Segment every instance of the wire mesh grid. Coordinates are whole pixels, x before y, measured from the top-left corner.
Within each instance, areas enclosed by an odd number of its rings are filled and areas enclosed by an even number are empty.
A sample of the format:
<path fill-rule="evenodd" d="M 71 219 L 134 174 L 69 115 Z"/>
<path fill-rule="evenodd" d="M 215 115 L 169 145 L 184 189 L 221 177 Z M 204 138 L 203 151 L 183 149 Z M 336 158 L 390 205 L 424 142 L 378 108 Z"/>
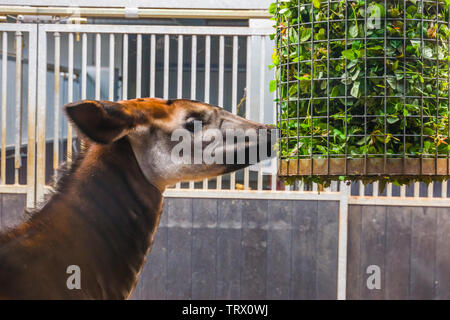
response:
<path fill-rule="evenodd" d="M 280 162 L 279 174 L 283 176 L 302 176 L 313 175 L 336 176 L 366 176 L 393 175 L 414 177 L 433 176 L 445 177 L 449 175 L 449 138 L 450 72 L 449 56 L 450 38 L 450 22 L 447 1 L 362 1 L 343 0 L 339 1 L 293 0 L 289 1 L 277 1 L 274 14 L 276 22 L 276 53 L 273 60 L 276 70 L 278 112 L 277 122 L 280 130 L 279 151 Z"/>

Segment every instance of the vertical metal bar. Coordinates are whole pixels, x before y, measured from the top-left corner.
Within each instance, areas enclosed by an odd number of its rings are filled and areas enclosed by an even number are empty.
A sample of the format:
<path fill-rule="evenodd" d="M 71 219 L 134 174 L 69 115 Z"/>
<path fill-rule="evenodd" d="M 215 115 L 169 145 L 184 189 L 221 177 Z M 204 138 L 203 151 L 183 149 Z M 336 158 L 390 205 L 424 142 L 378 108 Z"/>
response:
<path fill-rule="evenodd" d="M 265 84 L 265 71 L 267 67 L 265 63 L 266 47 L 266 36 L 261 36 L 260 39 L 261 48 L 260 53 L 261 53 L 260 58 L 260 86 L 259 91 L 260 89 L 259 104 L 259 122 L 264 123 L 265 118 L 264 110 L 265 106 L 264 101 L 264 96 L 266 91 Z M 257 190 L 263 190 L 263 181 L 262 166 L 260 161 L 258 165 Z"/>
<path fill-rule="evenodd" d="M 224 55 L 225 57 L 224 50 L 224 37 L 222 34 L 219 38 L 219 64 L 218 85 L 218 105 L 223 108 L 223 104 L 224 94 L 223 95 L 224 87 Z M 222 189 L 222 176 L 217 176 L 216 181 L 216 189 L 219 189 L 218 190 Z"/>
<path fill-rule="evenodd" d="M 311 5 L 312 9 L 311 18 L 312 23 L 311 26 L 311 39 L 310 37 L 311 43 L 311 82 L 310 89 L 311 91 L 310 100 L 311 128 L 311 155 L 310 172 L 312 176 L 314 169 L 314 26 L 314 10 L 312 2 Z M 345 115 L 347 116 L 347 92 L 345 97 Z M 297 143 L 299 143 L 298 130 L 297 131 Z M 347 38 L 345 42 L 346 50 L 347 48 Z M 314 188 L 316 183 L 313 183 L 313 190 L 316 191 Z M 297 160 L 299 156 L 299 152 L 297 150 Z M 299 116 L 298 111 L 297 113 L 297 119 Z M 299 81 L 297 82 L 300 88 Z M 345 135 L 347 136 L 347 129 Z M 346 17 L 346 24 L 347 22 L 347 16 Z M 347 10 L 345 10 L 346 14 L 347 14 Z M 288 103 L 288 109 L 289 107 L 289 101 Z M 347 91 L 347 87 L 346 89 L 345 93 Z M 286 80 L 289 81 L 289 79 Z M 347 80 L 346 83 L 347 86 Z"/>
<path fill-rule="evenodd" d="M 272 172 L 271 181 L 271 189 L 272 191 L 276 191 L 277 187 L 277 173 L 276 170 L 273 174 Z M 276 93 L 274 93 L 273 96 L 273 109 L 275 114 L 274 118 L 276 122 L 274 123 L 277 123 L 276 118 L 278 117 L 277 112 Z M 300 184 L 302 183 L 300 180 L 299 185 L 299 191 L 300 189 Z"/>
<path fill-rule="evenodd" d="M 205 38 L 205 86 L 204 99 L 206 103 L 210 103 L 210 69 L 211 49 L 211 38 L 208 34 Z"/>
<path fill-rule="evenodd" d="M 191 57 L 191 98 L 192 100 L 196 99 L 196 77 L 197 57 L 197 36 L 193 34 L 192 38 Z"/>
<path fill-rule="evenodd" d="M 406 198 L 406 186 L 404 185 L 403 184 L 400 188 L 400 197 L 404 198 L 405 196 Z"/>
<path fill-rule="evenodd" d="M 388 85 L 387 76 L 387 62 L 386 53 L 383 58 L 384 68 L 383 70 L 384 72 L 383 76 L 384 80 L 384 135 L 384 139 L 386 139 L 387 133 L 387 89 Z M 387 145 L 385 142 L 384 146 L 383 159 L 383 172 L 384 174 L 386 170 L 387 156 Z M 387 27 L 385 24 L 384 31 L 384 48 L 387 48 Z M 384 0 L 384 5 L 385 11 L 384 16 L 385 18 L 384 23 L 387 24 L 387 0 Z M 391 192 L 389 196 L 392 196 L 392 185 L 388 184 L 388 191 L 390 190 Z"/>
<path fill-rule="evenodd" d="M 392 197 L 392 183 L 387 183 L 386 192 L 386 196 L 388 197 Z"/>
<path fill-rule="evenodd" d="M 164 38 L 164 62 L 163 91 L 163 95 L 164 99 L 168 99 L 169 97 L 169 58 L 170 40 L 169 35 L 165 35 Z"/>
<path fill-rule="evenodd" d="M 177 67 L 177 98 L 180 99 L 182 98 L 183 88 L 182 83 L 183 85 L 183 35 L 179 35 L 178 38 L 178 46 Z M 181 183 L 179 181 L 174 188 L 178 189 L 181 187 Z"/>
<path fill-rule="evenodd" d="M 193 34 L 192 38 L 191 57 L 191 99 L 194 100 L 196 99 L 196 82 L 197 54 L 197 36 Z M 194 189 L 194 182 L 190 180 L 189 185 L 189 189 Z"/>
<path fill-rule="evenodd" d="M 5 184 L 6 170 L 6 125 L 7 103 L 7 63 L 8 41 L 8 36 L 7 32 L 3 32 L 2 51 L 2 109 L 1 113 L 2 117 L 1 120 L 2 126 L 1 149 L 1 184 Z"/>
<path fill-rule="evenodd" d="M 449 83 L 447 92 L 448 99 L 447 104 L 447 114 L 449 118 L 450 116 L 450 67 L 450 63 L 448 60 L 447 62 L 447 83 Z M 446 156 L 447 160 L 446 163 L 447 171 L 447 175 L 450 175 L 450 148 L 447 148 L 447 152 Z M 443 184 L 442 195 L 443 197 L 447 197 L 447 189 L 448 181 L 444 181 Z M 450 137 L 450 122 L 448 117 L 447 120 L 447 137 Z M 450 30 L 450 14 L 448 15 L 447 28 L 449 28 Z M 447 42 L 447 48 L 450 48 L 450 37 L 448 37 Z M 445 195 L 444 192 L 444 184 L 445 186 Z"/>
<path fill-rule="evenodd" d="M 96 33 L 96 74 L 95 93 L 95 98 L 96 100 L 100 100 L 100 95 L 101 75 L 101 34 Z"/>
<path fill-rule="evenodd" d="M 122 99 L 124 100 L 128 99 L 128 34 L 124 33 L 126 34 L 123 34 L 123 65 L 122 70 L 123 68 L 122 74 L 123 72 L 122 81 Z"/>
<path fill-rule="evenodd" d="M 365 187 L 362 181 L 360 181 L 358 182 L 359 186 L 359 196 L 364 196 L 365 194 Z"/>
<path fill-rule="evenodd" d="M 350 189 L 347 185 L 345 181 L 341 181 L 340 186 L 340 190 L 341 196 L 339 210 L 339 218 L 338 241 L 338 259 L 337 282 L 337 300 L 346 300 L 347 269 L 347 260 L 348 226 L 348 200 L 350 193 Z"/>
<path fill-rule="evenodd" d="M 177 98 L 180 99 L 182 98 L 183 84 L 183 35 L 179 35 L 178 38 L 178 46 L 177 67 Z"/>
<path fill-rule="evenodd" d="M 253 37 L 251 36 L 247 36 L 247 50 L 246 73 L 246 103 L 245 116 L 247 119 L 250 117 L 251 103 L 251 84 L 252 62 L 252 51 Z M 244 190 L 248 190 L 249 186 L 249 169 L 247 166 L 244 170 Z"/>
<path fill-rule="evenodd" d="M 136 98 L 140 98 L 141 96 L 141 88 L 142 68 L 142 35 L 138 33 L 137 38 L 136 67 Z"/>
<path fill-rule="evenodd" d="M 110 34 L 109 49 L 109 100 L 113 101 L 114 99 L 114 71 L 115 63 L 114 59 L 115 49 L 115 39 L 114 34 Z"/>
<path fill-rule="evenodd" d="M 82 37 L 82 55 L 81 60 L 82 58 L 81 65 L 81 98 L 82 100 L 86 99 L 87 95 L 87 34 L 83 32 Z M 96 77 L 95 91 L 97 91 L 97 81 L 98 83 L 98 97 L 100 94 L 100 80 L 100 76 Z M 78 138 L 80 145 L 80 149 L 81 149 L 85 148 L 85 144 L 81 138 L 82 137 L 78 137 Z M 98 51 L 98 48 L 96 48 L 96 55 Z M 96 75 L 97 73 L 97 66 L 96 68 Z M 96 62 L 99 63 L 99 61 Z"/>
<path fill-rule="evenodd" d="M 290 55 L 288 54 L 286 58 L 286 92 L 289 92 L 290 88 L 289 89 L 290 83 Z M 287 94 L 286 99 L 286 123 L 287 129 L 290 123 L 289 116 L 289 106 L 290 98 Z M 289 144 L 290 134 L 289 130 L 286 130 L 286 155 L 290 154 L 289 148 Z M 291 160 L 289 156 L 287 156 L 287 175 L 289 175 L 290 169 L 290 160 Z M 290 28 L 290 18 L 287 22 L 287 27 L 285 31 L 289 36 Z M 287 43 L 286 47 L 289 52 L 290 48 L 290 37 L 288 36 L 286 37 Z M 282 46 L 283 42 L 281 36 L 279 38 L 279 45 Z M 282 97 L 279 94 L 280 104 L 280 116 L 281 114 L 281 101 Z M 283 72 L 280 72 L 280 81 L 283 81 L 282 76 Z M 282 50 L 279 46 L 279 53 L 280 55 Z M 297 82 L 297 86 L 299 86 L 299 82 Z M 280 128 L 282 127 L 280 120 Z M 282 60 L 280 59 L 280 64 Z M 280 68 L 281 70 L 281 64 Z"/>
<path fill-rule="evenodd" d="M 205 103 L 209 103 L 210 99 L 210 64 L 211 40 L 210 35 L 206 35 L 205 40 L 205 86 L 204 99 Z M 208 179 L 204 179 L 203 182 L 203 189 L 208 189 Z"/>
<path fill-rule="evenodd" d="M 348 113 L 348 78 L 347 67 L 348 63 L 347 58 L 344 58 L 345 64 L 345 73 L 346 77 L 345 86 L 345 103 L 344 108 L 345 114 L 344 123 L 345 137 L 345 141 L 347 141 L 348 137 L 347 117 Z M 348 31 L 347 33 L 348 27 L 348 10 L 345 10 L 345 50 L 349 49 L 348 48 Z M 347 167 L 348 153 L 347 143 L 345 143 L 345 158 L 344 162 L 345 166 L 344 171 L 345 171 L 345 175 L 347 175 L 348 165 Z M 349 1 L 345 0 L 345 8 L 348 8 L 348 2 Z M 313 54 L 314 50 L 313 50 L 311 55 L 313 56 Z M 313 106 L 311 106 L 311 110 L 313 110 Z M 313 62 L 312 60 L 312 64 L 313 66 Z"/>
<path fill-rule="evenodd" d="M 423 95 L 422 93 L 420 98 L 421 102 L 421 106 L 420 108 L 421 116 L 420 115 L 421 122 L 421 132 L 420 163 L 420 175 L 424 174 L 423 173 L 423 162 L 424 132 L 424 113 L 423 115 L 424 99 Z M 420 41 L 421 55 L 420 55 L 423 59 L 424 53 L 424 40 L 423 42 L 424 37 L 423 26 L 424 26 L 423 13 L 423 3 L 419 3 L 421 10 L 421 16 L 420 14 L 421 20 L 420 28 L 421 32 Z M 421 68 L 421 77 L 423 80 L 424 72 L 423 61 L 422 60 L 420 64 Z M 421 92 L 424 92 L 424 84 L 425 83 L 421 82 Z"/>
<path fill-rule="evenodd" d="M 15 179 L 15 184 L 19 184 L 19 170 L 21 167 L 21 153 L 22 131 L 22 54 L 23 50 L 22 46 L 23 36 L 22 32 L 18 31 L 15 35 L 16 45 L 16 86 L 15 91 L 16 95 L 15 104 L 16 102 L 15 119 Z"/>
<path fill-rule="evenodd" d="M 27 183 L 28 187 L 27 198 L 27 207 L 31 208 L 35 207 L 35 198 L 36 186 L 35 182 L 36 174 L 35 164 L 36 156 L 36 85 L 37 74 L 36 76 L 37 60 L 37 45 L 38 41 L 37 36 L 37 25 L 28 33 L 28 121 L 28 133 L 27 156 Z"/>
<path fill-rule="evenodd" d="M 150 95 L 151 97 L 155 97 L 155 53 L 156 42 L 155 35 L 151 34 L 150 42 L 151 46 L 150 57 Z"/>
<path fill-rule="evenodd" d="M 45 134 L 46 128 L 46 87 L 47 65 L 47 33 L 44 31 L 39 31 L 38 36 L 39 42 L 38 80 L 38 93 L 37 116 L 37 122 L 36 129 L 37 135 L 36 170 L 36 201 L 38 202 L 42 201 L 44 197 L 45 175 L 45 166 L 46 162 L 45 158 L 46 144 Z"/>
<path fill-rule="evenodd" d="M 439 69 L 440 65 L 439 64 L 439 39 L 440 39 L 439 35 L 436 35 L 436 76 L 437 74 L 436 83 L 436 123 L 440 122 L 439 121 L 439 90 L 440 86 Z M 435 146 L 435 158 L 434 165 L 435 169 L 434 174 L 437 175 L 438 169 L 438 146 Z M 436 24 L 437 28 L 436 31 L 439 32 L 439 2 L 440 1 L 436 0 Z M 438 127 L 436 124 L 436 128 L 435 137 L 438 137 L 439 131 L 438 132 Z M 404 0 L 404 4 L 406 7 L 406 0 Z M 434 182 L 431 184 L 434 185 Z M 406 126 L 405 122 L 404 125 Z M 448 8 L 448 3 L 447 6 Z M 406 31 L 406 26 L 405 29 Z"/>
<path fill-rule="evenodd" d="M 68 38 L 68 102 L 73 102 L 73 78 L 74 74 L 73 71 L 74 62 L 73 58 L 74 50 L 74 37 L 73 33 L 69 33 Z M 66 144 L 67 152 L 66 154 L 67 158 L 67 162 L 70 163 L 72 162 L 72 143 L 73 137 L 72 126 L 70 122 L 68 122 L 67 133 L 67 146 Z"/>
<path fill-rule="evenodd" d="M 448 181 L 443 181 L 441 187 L 441 197 L 443 198 L 447 198 L 447 193 Z"/>
<path fill-rule="evenodd" d="M 237 87 L 238 65 L 238 36 L 233 36 L 232 60 L 232 96 L 231 100 L 232 108 L 232 112 L 233 114 L 237 114 Z M 236 181 L 236 173 L 232 172 L 230 176 L 230 189 L 233 190 L 235 189 Z"/>
<path fill-rule="evenodd" d="M 55 32 L 54 35 L 54 122 L 53 153 L 53 164 L 54 176 L 57 180 L 57 170 L 59 166 L 59 153 L 60 127 L 59 118 L 60 96 L 60 37 L 61 37 L 59 32 Z"/>
<path fill-rule="evenodd" d="M 373 184 L 373 195 L 374 197 L 378 197 L 379 195 L 379 182 L 377 181 L 376 180 Z"/>
<path fill-rule="evenodd" d="M 404 174 L 406 166 L 406 125 L 407 117 L 405 114 L 405 110 L 407 90 L 407 84 L 406 79 L 407 81 L 406 67 L 407 63 L 406 56 L 407 29 L 406 16 L 407 2 L 404 0 L 403 3 L 403 34 L 403 100 L 402 110 L 403 120 L 403 161 L 402 170 Z M 406 188 L 403 184 L 400 189 L 400 197 L 406 197 Z M 439 38 L 438 36 L 435 38 Z M 384 28 L 387 29 L 387 27 Z"/>
<path fill-rule="evenodd" d="M 86 99 L 86 94 L 87 74 L 87 34 L 83 32 L 82 37 L 82 53 L 81 74 L 81 99 Z"/>
<path fill-rule="evenodd" d="M 427 190 L 427 197 L 429 198 L 433 198 L 434 182 L 433 182 L 429 184 L 428 183 Z"/>
<path fill-rule="evenodd" d="M 330 40 L 329 42 L 330 36 L 330 7 L 331 3 L 327 7 L 327 48 L 327 84 L 327 174 L 330 174 L 330 118 L 330 84 L 330 80 L 331 76 L 330 71 Z M 365 6 L 365 12 L 367 12 L 367 8 Z M 297 152 L 297 157 L 299 157 L 299 152 Z M 364 24 L 367 25 L 367 23 Z"/>
<path fill-rule="evenodd" d="M 304 190 L 304 182 L 300 179 L 299 178 L 297 186 L 297 190 L 300 192 L 303 192 Z"/>
<path fill-rule="evenodd" d="M 420 182 L 415 182 L 414 185 L 414 194 L 413 196 L 417 198 L 418 197 L 420 196 Z"/>

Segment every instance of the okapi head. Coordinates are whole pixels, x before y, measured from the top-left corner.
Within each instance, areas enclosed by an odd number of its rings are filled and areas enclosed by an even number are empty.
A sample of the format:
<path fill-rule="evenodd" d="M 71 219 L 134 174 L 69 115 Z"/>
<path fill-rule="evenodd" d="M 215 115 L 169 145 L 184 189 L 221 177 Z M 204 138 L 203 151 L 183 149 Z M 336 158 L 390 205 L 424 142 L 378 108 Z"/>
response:
<path fill-rule="evenodd" d="M 142 98 L 117 102 L 85 100 L 69 104 L 64 107 L 68 117 L 82 135 L 97 144 L 111 144 L 127 135 L 138 163 L 147 180 L 162 191 L 168 186 L 185 180 L 200 180 L 237 170 L 266 158 L 273 143 L 269 126 L 254 122 L 232 114 L 218 107 L 196 101 L 186 100 L 166 100 L 154 98 Z M 203 154 L 212 156 L 204 159 Z"/>

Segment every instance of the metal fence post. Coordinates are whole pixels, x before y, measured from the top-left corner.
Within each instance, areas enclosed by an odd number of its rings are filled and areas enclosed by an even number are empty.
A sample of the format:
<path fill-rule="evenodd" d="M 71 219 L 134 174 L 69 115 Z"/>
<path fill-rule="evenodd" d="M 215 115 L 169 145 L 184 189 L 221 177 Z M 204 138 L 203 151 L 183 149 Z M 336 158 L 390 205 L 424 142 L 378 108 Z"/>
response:
<path fill-rule="evenodd" d="M 338 241 L 338 260 L 337 283 L 337 300 L 345 300 L 346 298 L 347 267 L 347 252 L 348 230 L 348 201 L 350 194 L 350 189 L 346 182 L 341 182 L 340 187 L 340 193 L 339 218 Z"/>

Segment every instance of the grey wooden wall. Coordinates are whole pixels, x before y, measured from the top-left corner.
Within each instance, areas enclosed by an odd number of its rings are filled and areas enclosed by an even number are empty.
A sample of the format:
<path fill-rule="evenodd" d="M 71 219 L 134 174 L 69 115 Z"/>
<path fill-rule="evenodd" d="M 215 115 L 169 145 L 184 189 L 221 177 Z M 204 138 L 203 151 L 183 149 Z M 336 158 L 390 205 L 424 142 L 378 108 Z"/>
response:
<path fill-rule="evenodd" d="M 153 247 L 132 298 L 139 299 L 334 299 L 336 295 L 338 216 L 338 202 L 326 201 L 294 201 L 166 198 L 163 216 Z"/>
<path fill-rule="evenodd" d="M 26 204 L 26 194 L 4 194 L 0 193 L 0 230 L 7 228 L 11 228 L 22 222 L 24 218 L 24 208 Z"/>
<path fill-rule="evenodd" d="M 166 198 L 163 216 L 153 247 L 132 298 L 138 299 L 336 299 L 338 217 L 339 203 L 332 201 L 308 201 Z M 347 280 L 347 299 L 450 299 L 450 208 L 377 206 L 349 205 Z M 16 225 L 23 219 L 24 195 L 0 194 L 0 229 Z M 366 284 L 369 275 L 366 271 L 369 265 L 379 265 L 381 273 L 381 289 L 369 290 Z"/>
<path fill-rule="evenodd" d="M 347 295 L 348 299 L 450 299 L 450 208 L 377 206 L 362 206 L 352 205 L 349 209 L 349 221 Z M 366 271 L 369 265 L 379 265 L 381 272 L 381 290 L 369 290 L 366 285 L 368 275 Z"/>

